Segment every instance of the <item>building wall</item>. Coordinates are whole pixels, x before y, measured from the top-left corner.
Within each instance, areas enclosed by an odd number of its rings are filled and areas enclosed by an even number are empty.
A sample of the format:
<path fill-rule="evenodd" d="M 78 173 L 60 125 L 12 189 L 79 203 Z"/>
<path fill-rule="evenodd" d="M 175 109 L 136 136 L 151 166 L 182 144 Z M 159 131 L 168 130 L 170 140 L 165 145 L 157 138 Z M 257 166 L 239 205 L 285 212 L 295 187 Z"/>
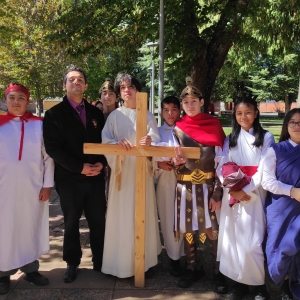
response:
<path fill-rule="evenodd" d="M 259 104 L 259 108 L 260 112 L 284 112 L 285 110 L 285 103 L 281 102 L 263 102 Z M 291 109 L 296 108 L 297 106 L 296 102 L 293 102 L 291 106 Z"/>

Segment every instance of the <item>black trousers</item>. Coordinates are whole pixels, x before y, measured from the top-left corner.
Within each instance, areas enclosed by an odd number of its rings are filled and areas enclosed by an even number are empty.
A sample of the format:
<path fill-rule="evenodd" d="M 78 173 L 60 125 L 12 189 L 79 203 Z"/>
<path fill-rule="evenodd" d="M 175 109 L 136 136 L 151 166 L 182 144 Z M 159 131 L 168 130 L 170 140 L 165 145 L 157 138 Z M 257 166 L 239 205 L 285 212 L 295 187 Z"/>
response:
<path fill-rule="evenodd" d="M 84 212 L 90 231 L 90 244 L 93 257 L 92 260 L 97 267 L 101 268 L 102 264 L 103 248 L 104 244 L 105 220 L 106 205 L 105 192 L 105 182 L 104 178 L 96 178 L 98 179 L 81 182 L 56 182 L 56 188 L 60 198 L 60 202 L 64 218 L 65 229 L 63 245 L 63 260 L 70 264 L 79 265 L 81 260 L 82 254 L 80 242 L 79 225 L 79 221 L 83 212 Z"/>

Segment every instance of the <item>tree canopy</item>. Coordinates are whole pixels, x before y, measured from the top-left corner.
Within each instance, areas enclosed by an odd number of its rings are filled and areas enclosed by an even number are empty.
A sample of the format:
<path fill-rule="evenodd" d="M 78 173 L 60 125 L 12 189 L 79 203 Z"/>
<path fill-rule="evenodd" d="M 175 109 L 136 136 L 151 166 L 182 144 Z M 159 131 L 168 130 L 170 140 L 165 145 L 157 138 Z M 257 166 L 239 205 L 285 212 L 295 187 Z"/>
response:
<path fill-rule="evenodd" d="M 255 0 L 165 0 L 165 79 L 168 93 L 180 90 L 184 85 L 185 76 L 191 75 L 195 84 L 202 92 L 206 100 L 206 107 L 209 99 L 229 99 L 243 90 L 256 95 L 258 100 L 267 97 L 285 97 L 290 94 L 295 94 L 295 80 L 299 72 L 296 62 L 289 65 L 289 61 L 298 62 L 299 28 L 300 19 L 298 14 L 299 0 L 287 1 Z M 88 0 L 44 0 L 40 1 L 0 0 L 3 4 L 0 8 L 0 51 L 1 69 L 0 80 L 4 82 L 16 78 L 33 87 L 38 99 L 42 99 L 44 95 L 55 95 L 62 92 L 60 78 L 68 64 L 78 62 L 88 73 L 90 87 L 88 93 L 92 99 L 96 97 L 100 86 L 106 77 L 114 78 L 118 71 L 125 70 L 138 76 L 141 81 L 147 82 L 147 59 L 142 64 L 145 53 L 141 50 L 148 41 L 158 41 L 159 1 L 133 0 Z M 285 87 L 285 96 L 279 96 L 272 86 Z"/>

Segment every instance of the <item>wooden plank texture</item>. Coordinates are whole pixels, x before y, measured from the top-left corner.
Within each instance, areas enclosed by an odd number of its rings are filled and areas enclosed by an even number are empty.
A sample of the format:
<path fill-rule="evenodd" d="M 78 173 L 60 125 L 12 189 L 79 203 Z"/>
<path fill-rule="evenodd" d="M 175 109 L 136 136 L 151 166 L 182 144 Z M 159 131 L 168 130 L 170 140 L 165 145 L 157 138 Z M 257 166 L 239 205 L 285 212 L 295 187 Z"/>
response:
<path fill-rule="evenodd" d="M 84 146 L 84 154 L 94 154 L 115 155 L 134 156 L 139 157 L 137 156 L 156 157 L 175 157 L 174 147 L 162 146 L 135 146 L 130 150 L 126 150 L 118 145 L 101 144 L 85 143 Z M 200 158 L 200 148 L 185 147 L 181 147 L 183 157 L 187 158 L 196 159 Z"/>
<path fill-rule="evenodd" d="M 136 157 L 136 165 L 135 208 L 135 287 L 144 287 L 145 283 L 145 236 L 146 202 L 146 157 Z M 147 134 L 147 93 L 137 93 L 136 106 L 137 117 L 136 122 L 136 145 L 139 145 L 139 140 Z"/>

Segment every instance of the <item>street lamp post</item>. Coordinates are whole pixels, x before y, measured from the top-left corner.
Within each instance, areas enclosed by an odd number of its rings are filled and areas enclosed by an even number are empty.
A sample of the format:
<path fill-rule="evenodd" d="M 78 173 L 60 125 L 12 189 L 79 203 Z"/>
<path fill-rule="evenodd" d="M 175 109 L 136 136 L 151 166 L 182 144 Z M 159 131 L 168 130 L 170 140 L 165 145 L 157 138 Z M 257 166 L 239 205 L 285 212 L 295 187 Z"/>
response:
<path fill-rule="evenodd" d="M 161 103 L 164 97 L 164 0 L 160 0 L 160 8 L 159 37 L 159 95 L 158 112 L 159 110 L 158 117 L 158 126 L 161 126 L 162 121 L 160 107 L 161 107 Z"/>
<path fill-rule="evenodd" d="M 159 44 L 156 42 L 150 42 L 145 45 L 150 49 L 152 57 L 152 62 L 151 69 L 152 67 L 151 85 L 151 107 L 149 107 L 150 111 L 154 114 L 155 114 L 155 88 L 154 84 L 155 74 L 154 54 L 154 50 Z"/>
<path fill-rule="evenodd" d="M 147 69 L 149 73 L 150 77 L 151 86 L 150 89 L 149 106 L 149 112 L 150 110 L 153 114 L 152 109 L 152 99 L 153 101 L 152 96 L 152 85 L 153 87 L 152 80 L 152 70 L 153 72 L 152 66 Z"/>

